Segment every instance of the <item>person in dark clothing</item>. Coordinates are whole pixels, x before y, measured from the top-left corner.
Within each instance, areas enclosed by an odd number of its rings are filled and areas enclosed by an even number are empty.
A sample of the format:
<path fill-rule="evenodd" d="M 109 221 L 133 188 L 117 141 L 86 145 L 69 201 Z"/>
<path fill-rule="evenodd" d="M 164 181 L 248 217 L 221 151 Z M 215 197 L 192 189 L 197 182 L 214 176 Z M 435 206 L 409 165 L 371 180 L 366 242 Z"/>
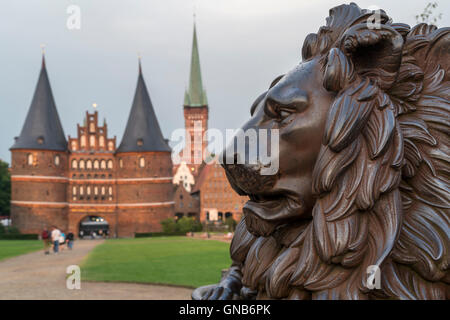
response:
<path fill-rule="evenodd" d="M 70 230 L 69 233 L 67 235 L 67 245 L 70 251 L 71 250 L 73 249 L 74 235 Z"/>
<path fill-rule="evenodd" d="M 50 252 L 51 242 L 49 229 L 48 231 L 46 227 L 42 232 L 41 235 L 42 241 L 43 239 L 44 248 L 44 252 L 47 256 L 50 253 L 49 250 Z"/>

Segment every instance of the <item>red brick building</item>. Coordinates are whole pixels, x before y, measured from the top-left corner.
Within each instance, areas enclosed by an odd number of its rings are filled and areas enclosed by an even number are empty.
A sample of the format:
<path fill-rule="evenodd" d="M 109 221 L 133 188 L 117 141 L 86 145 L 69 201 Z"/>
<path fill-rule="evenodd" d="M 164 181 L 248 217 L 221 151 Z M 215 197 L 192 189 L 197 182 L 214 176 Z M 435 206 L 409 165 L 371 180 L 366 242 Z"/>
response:
<path fill-rule="evenodd" d="M 199 199 L 200 207 L 200 211 L 199 218 L 201 222 L 210 221 L 225 221 L 226 218 L 231 217 L 237 221 L 241 220 L 242 214 L 242 209 L 248 198 L 247 196 L 239 196 L 231 187 L 226 177 L 224 170 L 220 164 L 216 162 L 209 164 L 203 164 L 200 169 L 200 174 L 194 187 L 191 194 L 195 197 Z"/>
<path fill-rule="evenodd" d="M 24 233 L 38 233 L 46 226 L 56 225 L 65 231 L 71 231 L 78 234 L 81 222 L 92 216 L 103 218 L 108 223 L 110 236 L 130 237 L 136 232 L 161 231 L 160 221 L 174 215 L 171 150 L 161 132 L 139 64 L 139 73 L 135 95 L 125 131 L 120 145 L 116 148 L 116 138 L 109 138 L 106 122 L 99 126 L 97 112 L 92 113 L 86 112 L 84 124 L 77 126 L 77 136 L 65 138 L 53 97 L 43 56 L 42 67 L 37 86 L 22 130 L 11 149 L 12 158 L 11 167 L 12 192 L 11 197 L 11 223 Z"/>

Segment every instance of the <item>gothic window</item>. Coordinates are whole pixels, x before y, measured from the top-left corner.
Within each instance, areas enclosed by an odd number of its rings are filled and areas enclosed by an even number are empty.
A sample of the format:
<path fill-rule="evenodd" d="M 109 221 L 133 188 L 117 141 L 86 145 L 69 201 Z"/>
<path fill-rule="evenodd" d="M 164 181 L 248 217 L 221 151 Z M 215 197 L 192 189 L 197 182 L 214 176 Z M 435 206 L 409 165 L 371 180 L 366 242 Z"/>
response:
<path fill-rule="evenodd" d="M 113 169 L 113 161 L 112 160 L 108 160 L 108 169 Z"/>
<path fill-rule="evenodd" d="M 87 186 L 86 191 L 87 195 L 90 195 L 91 193 L 91 187 L 89 186 Z"/>
<path fill-rule="evenodd" d="M 105 186 L 102 186 L 101 190 L 101 194 L 104 195 L 105 195 L 106 191 L 106 190 Z"/>
<path fill-rule="evenodd" d="M 59 155 L 55 155 L 54 160 L 54 164 L 57 166 L 59 166 L 60 162 L 60 156 Z"/>
<path fill-rule="evenodd" d="M 97 196 L 98 194 L 98 188 L 96 185 L 94 188 L 94 195 Z"/>
<path fill-rule="evenodd" d="M 96 136 L 92 135 L 90 137 L 90 147 L 93 148 L 95 147 L 95 137 Z"/>
<path fill-rule="evenodd" d="M 74 160 L 73 158 L 72 163 L 72 167 L 73 169 L 77 169 L 78 168 L 78 164 L 75 158 Z"/>
<path fill-rule="evenodd" d="M 82 136 L 81 137 L 81 146 L 82 148 L 86 147 L 86 136 L 84 135 Z"/>
<path fill-rule="evenodd" d="M 105 160 L 101 160 L 101 164 L 100 165 L 101 169 L 106 169 L 106 161 Z"/>
<path fill-rule="evenodd" d="M 75 150 L 73 151 L 77 150 L 77 148 L 76 141 L 72 141 L 71 144 L 72 150 Z"/>
<path fill-rule="evenodd" d="M 31 166 L 32 164 L 33 166 L 34 159 L 33 154 L 28 154 L 27 157 L 27 164 Z"/>
<path fill-rule="evenodd" d="M 113 151 L 114 147 L 114 144 L 111 140 L 108 144 L 108 149 L 111 151 Z"/>
<path fill-rule="evenodd" d="M 95 132 L 95 125 L 92 121 L 90 124 L 90 129 L 89 129 L 91 133 Z"/>
<path fill-rule="evenodd" d="M 114 194 L 113 193 L 113 188 L 110 186 L 108 189 L 109 196 L 110 195 Z"/>
<path fill-rule="evenodd" d="M 141 157 L 139 160 L 139 166 L 140 168 L 144 168 L 145 166 L 145 161 L 144 157 Z"/>
<path fill-rule="evenodd" d="M 81 169 L 85 169 L 85 162 L 83 159 L 79 161 L 79 168 Z"/>
<path fill-rule="evenodd" d="M 93 165 L 94 165 L 94 169 L 99 169 L 99 162 L 96 158 L 96 160 L 94 160 Z"/>
<path fill-rule="evenodd" d="M 77 189 L 76 186 L 73 186 L 72 191 L 72 193 L 75 197 L 77 193 Z"/>
<path fill-rule="evenodd" d="M 102 136 L 100 136 L 99 141 L 99 145 L 100 147 L 104 147 L 105 145 L 104 137 Z"/>
<path fill-rule="evenodd" d="M 92 169 L 92 161 L 91 160 L 87 160 L 86 164 L 86 168 L 88 169 Z"/>
<path fill-rule="evenodd" d="M 80 192 L 79 191 L 80 196 L 83 196 L 84 194 L 84 190 L 83 186 L 80 186 L 79 190 Z"/>
<path fill-rule="evenodd" d="M 123 168 L 123 160 L 121 157 L 119 160 L 119 167 L 122 168 Z"/>

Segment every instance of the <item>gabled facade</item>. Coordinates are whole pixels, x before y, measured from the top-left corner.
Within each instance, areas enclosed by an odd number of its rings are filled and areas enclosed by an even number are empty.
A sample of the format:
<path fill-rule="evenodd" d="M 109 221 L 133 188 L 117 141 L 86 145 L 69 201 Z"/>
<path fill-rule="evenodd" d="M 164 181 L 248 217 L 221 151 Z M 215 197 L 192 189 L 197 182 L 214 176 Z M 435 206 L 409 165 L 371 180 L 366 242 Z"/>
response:
<path fill-rule="evenodd" d="M 231 216 L 234 220 L 239 221 L 242 217 L 242 209 L 246 202 L 249 200 L 247 196 L 240 196 L 233 190 L 226 177 L 224 169 L 217 161 L 214 161 L 209 164 L 203 163 L 199 170 L 200 172 L 195 185 L 192 190 L 191 195 L 194 197 L 198 198 L 200 207 L 199 214 L 199 220 L 202 222 L 209 222 L 224 221 Z"/>
<path fill-rule="evenodd" d="M 56 226 L 64 231 L 71 231 L 79 235 L 81 223 L 89 218 L 95 217 L 108 223 L 110 236 L 127 237 L 132 236 L 137 232 L 152 232 L 161 230 L 160 221 L 174 215 L 171 151 L 163 137 L 147 90 L 140 65 L 136 90 L 126 129 L 119 148 L 116 147 L 116 137 L 109 137 L 106 121 L 100 126 L 98 122 L 98 112 L 86 112 L 83 125 L 77 125 L 77 135 L 66 140 L 59 119 L 48 79 L 44 60 L 34 96 L 23 128 L 11 150 L 12 155 L 11 168 L 12 191 L 11 212 L 12 223 L 23 233 L 39 233 L 46 227 Z"/>

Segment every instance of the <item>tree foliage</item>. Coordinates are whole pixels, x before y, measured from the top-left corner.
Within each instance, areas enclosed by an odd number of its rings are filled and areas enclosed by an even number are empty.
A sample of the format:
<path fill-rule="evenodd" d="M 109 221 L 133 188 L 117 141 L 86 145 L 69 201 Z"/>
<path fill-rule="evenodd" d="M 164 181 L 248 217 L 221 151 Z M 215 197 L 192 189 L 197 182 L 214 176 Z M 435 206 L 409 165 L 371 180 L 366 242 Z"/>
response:
<path fill-rule="evenodd" d="M 10 173 L 8 167 L 8 163 L 4 162 L 5 161 L 0 160 L 0 215 L 10 215 L 10 210 L 11 188 L 11 182 Z"/>
<path fill-rule="evenodd" d="M 438 6 L 438 2 L 429 2 L 421 14 L 415 16 L 417 24 L 418 23 L 423 23 L 432 24 L 437 26 L 437 24 L 438 20 L 442 19 L 442 13 L 437 14 L 433 15 L 434 12 Z"/>
<path fill-rule="evenodd" d="M 199 222 L 195 219 L 191 217 L 183 217 L 177 220 L 170 218 L 161 221 L 162 228 L 164 233 L 178 233 L 197 232 L 202 230 L 202 226 L 200 222 Z"/>

